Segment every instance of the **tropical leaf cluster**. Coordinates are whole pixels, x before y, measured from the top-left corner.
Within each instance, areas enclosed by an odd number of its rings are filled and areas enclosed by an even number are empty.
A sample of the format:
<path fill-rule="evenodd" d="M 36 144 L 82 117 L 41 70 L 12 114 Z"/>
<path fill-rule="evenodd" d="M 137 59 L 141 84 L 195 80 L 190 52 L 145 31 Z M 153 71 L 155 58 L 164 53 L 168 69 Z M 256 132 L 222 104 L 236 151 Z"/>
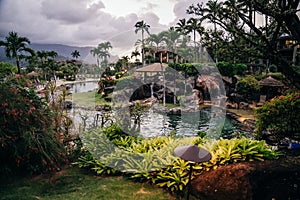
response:
<path fill-rule="evenodd" d="M 205 139 L 198 137 L 174 137 L 138 138 L 124 135 L 116 126 L 113 128 L 109 128 L 103 131 L 99 130 L 95 130 L 85 133 L 84 142 L 86 149 L 90 152 L 80 158 L 75 164 L 81 167 L 89 168 L 93 170 L 98 174 L 121 174 L 138 181 L 148 182 L 159 186 L 165 188 L 171 192 L 181 196 L 187 185 L 189 176 L 190 163 L 179 158 L 173 153 L 175 148 L 182 145 L 196 144 L 200 147 L 207 149 L 212 154 L 212 158 L 209 162 L 203 163 L 194 163 L 192 179 L 204 171 L 212 170 L 224 165 L 248 161 L 262 161 L 266 159 L 271 159 L 275 158 L 279 155 L 263 141 L 259 141 L 246 138 L 241 138 L 213 140 Z M 113 133 L 113 129 L 116 129 L 115 134 Z"/>

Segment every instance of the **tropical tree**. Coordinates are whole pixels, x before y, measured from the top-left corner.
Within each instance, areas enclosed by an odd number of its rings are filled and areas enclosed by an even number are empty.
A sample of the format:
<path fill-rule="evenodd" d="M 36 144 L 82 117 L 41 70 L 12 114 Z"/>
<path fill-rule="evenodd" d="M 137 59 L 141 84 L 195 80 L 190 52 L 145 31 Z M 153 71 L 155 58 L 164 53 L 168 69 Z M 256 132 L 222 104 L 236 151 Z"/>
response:
<path fill-rule="evenodd" d="M 74 50 L 71 54 L 72 58 L 76 59 L 80 57 L 80 52 L 78 50 Z"/>
<path fill-rule="evenodd" d="M 101 64 L 105 69 L 108 65 L 108 61 L 107 58 L 110 57 L 109 51 L 112 47 L 111 43 L 108 40 L 107 42 L 100 43 L 97 47 L 91 50 L 92 55 L 97 58 L 97 64 L 100 69 L 100 60 L 102 60 Z"/>
<path fill-rule="evenodd" d="M 204 31 L 204 27 L 201 26 L 202 20 L 200 19 L 195 18 L 191 18 L 187 20 L 185 19 L 180 19 L 175 28 L 176 31 L 182 34 L 187 35 L 191 33 L 192 33 L 193 37 L 194 45 L 194 61 L 197 61 L 197 45 L 198 47 L 196 40 L 196 34 L 197 32 L 200 36 L 202 35 Z M 192 11 L 187 10 L 188 13 L 191 13 Z"/>
<path fill-rule="evenodd" d="M 124 69 L 128 69 L 127 70 L 129 69 L 128 64 L 129 66 L 129 60 L 130 60 L 129 56 L 125 55 L 127 56 L 122 56 L 120 60 L 122 65 L 123 70 Z"/>
<path fill-rule="evenodd" d="M 44 51 L 37 51 L 36 55 L 37 55 L 38 61 L 38 65 L 42 70 L 46 81 L 47 79 L 47 72 L 52 72 L 52 73 L 55 79 L 55 72 L 57 65 L 54 60 L 54 58 L 58 55 L 57 52 L 53 51 L 46 51 L 42 50 Z"/>
<path fill-rule="evenodd" d="M 30 44 L 30 43 L 29 39 L 25 37 L 19 37 L 17 33 L 13 31 L 11 32 L 9 32 L 4 41 L 0 41 L 0 46 L 4 46 L 5 48 L 5 53 L 8 58 L 15 58 L 18 70 L 18 74 L 22 73 L 21 72 L 20 62 L 19 55 L 23 52 L 27 52 L 31 54 L 32 55 L 34 55 L 34 50 L 26 46 Z"/>
<path fill-rule="evenodd" d="M 182 18 L 184 19 L 180 19 L 178 23 L 176 24 L 177 26 L 175 28 L 176 31 L 185 35 L 189 34 L 187 32 L 187 23 L 186 19 Z"/>
<path fill-rule="evenodd" d="M 155 46 L 157 52 L 160 46 L 164 42 L 165 38 L 164 39 L 165 35 L 165 32 L 161 32 L 157 34 L 150 34 L 149 37 L 146 38 L 146 42 L 149 44 L 151 45 L 149 46 Z"/>
<path fill-rule="evenodd" d="M 144 41 L 144 33 L 146 30 L 146 33 L 150 34 L 149 31 L 150 25 L 146 24 L 142 19 L 142 21 L 138 21 L 135 25 L 134 28 L 135 26 L 135 33 L 139 33 L 137 32 L 141 31 L 142 49 L 142 65 L 144 66 L 145 63 L 144 58 L 145 58 L 144 51 L 145 46 Z"/>
<path fill-rule="evenodd" d="M 95 57 L 96 57 L 97 65 L 99 69 L 100 67 L 100 53 L 101 51 L 99 47 L 97 47 L 93 49 L 89 52 Z"/>
<path fill-rule="evenodd" d="M 180 32 L 176 31 L 176 28 L 175 27 L 171 27 L 167 30 L 169 31 L 162 32 L 164 33 L 164 40 L 167 45 L 167 47 L 171 52 L 176 53 L 177 53 L 177 45 L 179 44 L 180 40 L 180 39 L 182 35 Z"/>
<path fill-rule="evenodd" d="M 196 40 L 196 33 L 199 33 L 200 37 L 203 33 L 204 29 L 201 25 L 202 21 L 196 18 L 191 18 L 187 21 L 187 25 L 186 27 L 187 33 L 191 33 L 193 34 L 194 46 L 195 59 L 196 63 L 198 61 L 197 50 L 197 45 L 198 47 Z"/>
<path fill-rule="evenodd" d="M 139 62 L 139 59 L 137 58 L 140 54 L 141 53 L 137 50 L 136 50 L 132 52 L 131 53 L 131 58 L 135 57 L 135 62 Z"/>
<path fill-rule="evenodd" d="M 188 13 L 204 18 L 216 24 L 219 30 L 223 30 L 226 36 L 232 37 L 227 42 L 238 41 L 245 41 L 240 43 L 247 44 L 248 48 L 242 47 L 244 50 L 248 50 L 249 60 L 268 59 L 273 64 L 277 65 L 279 70 L 292 82 L 300 89 L 299 78 L 300 78 L 299 67 L 293 66 L 293 62 L 288 60 L 281 56 L 277 48 L 278 38 L 285 32 L 292 36 L 297 40 L 299 45 L 300 39 L 300 21 L 297 13 L 300 0 L 291 0 L 287 1 L 277 0 L 272 1 L 244 0 L 228 0 L 223 2 L 219 8 L 217 14 L 215 10 L 209 9 L 209 5 L 205 5 L 201 4 L 193 5 L 188 8 Z M 259 16 L 263 17 L 262 13 L 265 17 L 267 22 L 263 25 L 258 25 L 255 23 L 254 16 Z M 233 54 L 242 50 L 238 47 L 232 51 Z M 252 52 L 261 52 L 258 54 Z"/>
<path fill-rule="evenodd" d="M 217 19 L 220 14 L 219 12 L 223 9 L 221 9 L 223 6 L 223 2 L 218 2 L 218 0 L 209 0 L 206 5 L 206 7 L 203 7 L 203 8 L 202 12 L 207 14 L 202 16 L 201 20 L 203 21 L 207 21 L 209 23 L 213 23 L 214 31 L 211 35 L 210 33 L 210 37 L 213 36 L 213 42 L 214 58 L 216 62 L 218 62 L 217 49 L 217 40 L 215 35 L 218 34 L 217 31 Z M 252 13 L 251 11 L 250 13 Z M 252 17 L 251 18 L 252 20 Z"/>

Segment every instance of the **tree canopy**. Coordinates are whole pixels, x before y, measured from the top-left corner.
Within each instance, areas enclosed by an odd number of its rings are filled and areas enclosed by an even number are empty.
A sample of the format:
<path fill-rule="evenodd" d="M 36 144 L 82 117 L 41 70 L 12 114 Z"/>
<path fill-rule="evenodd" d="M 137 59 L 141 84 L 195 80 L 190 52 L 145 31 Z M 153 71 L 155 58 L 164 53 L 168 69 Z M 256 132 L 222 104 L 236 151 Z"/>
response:
<path fill-rule="evenodd" d="M 26 46 L 30 44 L 30 40 L 28 38 L 24 37 L 20 37 L 16 32 L 12 31 L 10 32 L 9 32 L 4 41 L 0 41 L 0 46 L 4 46 L 6 55 L 9 58 L 15 58 L 18 70 L 18 74 L 20 74 L 21 73 L 20 58 L 19 58 L 21 53 L 23 52 L 27 52 L 33 55 L 34 54 L 34 50 L 31 49 Z"/>
<path fill-rule="evenodd" d="M 297 7 L 299 6 L 299 0 L 276 0 L 272 1 L 258 0 L 231 0 L 223 1 L 211 0 L 206 3 L 199 3 L 196 5 L 192 5 L 187 9 L 187 13 L 192 14 L 194 19 L 195 14 L 201 20 L 206 23 L 214 25 L 214 30 L 208 27 L 202 36 L 204 45 L 212 52 L 212 56 L 221 56 L 228 55 L 230 59 L 234 62 L 238 59 L 248 59 L 241 62 L 250 62 L 260 59 L 268 60 L 272 63 L 277 65 L 279 70 L 293 83 L 300 88 L 299 80 L 300 76 L 300 70 L 294 67 L 294 63 L 289 60 L 284 59 L 279 53 L 277 46 L 278 40 L 283 33 L 287 33 L 300 42 L 300 24 Z M 264 24 L 258 25 L 258 17 L 264 20 Z"/>

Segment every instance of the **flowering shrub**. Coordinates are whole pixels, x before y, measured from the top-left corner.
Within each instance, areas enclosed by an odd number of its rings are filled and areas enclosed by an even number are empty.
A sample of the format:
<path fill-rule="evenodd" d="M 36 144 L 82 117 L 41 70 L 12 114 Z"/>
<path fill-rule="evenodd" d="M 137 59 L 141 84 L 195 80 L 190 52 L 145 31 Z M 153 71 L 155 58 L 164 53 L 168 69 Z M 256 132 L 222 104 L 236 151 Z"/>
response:
<path fill-rule="evenodd" d="M 0 82 L 0 127 L 0 171 L 3 173 L 24 173 L 28 172 L 33 173 L 39 173 L 49 171 L 54 171 L 65 158 L 64 148 L 59 141 L 53 128 L 53 114 L 48 107 L 36 94 L 32 88 L 30 88 L 30 83 L 18 74 L 17 77 L 11 78 L 4 82 Z"/>
<path fill-rule="evenodd" d="M 289 94 L 285 96 L 280 96 L 271 100 L 271 101 L 266 103 L 261 107 L 256 110 L 257 123 L 256 124 L 256 137 L 260 139 L 265 139 L 269 136 L 272 136 L 274 141 L 278 142 L 285 137 L 292 139 L 299 139 L 300 135 L 300 93 L 295 93 Z"/>

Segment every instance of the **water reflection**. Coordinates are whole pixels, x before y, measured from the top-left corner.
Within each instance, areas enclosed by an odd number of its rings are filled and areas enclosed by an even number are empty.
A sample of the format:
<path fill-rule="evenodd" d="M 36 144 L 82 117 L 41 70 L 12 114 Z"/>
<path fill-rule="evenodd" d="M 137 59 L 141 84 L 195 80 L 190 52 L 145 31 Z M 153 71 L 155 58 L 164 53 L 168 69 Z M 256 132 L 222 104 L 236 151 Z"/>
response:
<path fill-rule="evenodd" d="M 80 82 L 68 85 L 70 86 L 70 91 L 73 93 L 80 93 L 92 91 L 96 89 L 97 87 L 98 89 L 98 81 L 92 81 L 88 82 Z"/>
<path fill-rule="evenodd" d="M 129 126 L 123 130 L 129 134 L 146 138 L 150 137 L 167 136 L 172 132 L 178 136 L 197 136 L 199 132 L 206 132 L 207 136 L 211 138 L 230 138 L 244 134 L 243 136 L 247 136 L 251 137 L 250 133 L 243 129 L 243 125 L 236 121 L 227 117 L 226 116 L 225 123 L 220 119 L 223 123 L 218 123 L 218 116 L 212 113 L 212 109 L 206 108 L 208 109 L 203 109 L 198 113 L 191 113 L 182 117 L 182 115 L 164 114 L 156 112 L 152 109 L 142 113 L 139 129 L 136 128 L 135 120 L 133 117 L 129 117 L 127 122 Z M 70 113 L 73 117 L 75 128 L 82 131 L 92 128 L 103 126 L 109 126 L 113 122 L 117 122 L 117 113 L 91 110 L 86 110 L 77 108 Z M 211 116 L 214 116 L 213 123 L 210 119 Z M 199 120 L 195 122 L 196 116 Z"/>

